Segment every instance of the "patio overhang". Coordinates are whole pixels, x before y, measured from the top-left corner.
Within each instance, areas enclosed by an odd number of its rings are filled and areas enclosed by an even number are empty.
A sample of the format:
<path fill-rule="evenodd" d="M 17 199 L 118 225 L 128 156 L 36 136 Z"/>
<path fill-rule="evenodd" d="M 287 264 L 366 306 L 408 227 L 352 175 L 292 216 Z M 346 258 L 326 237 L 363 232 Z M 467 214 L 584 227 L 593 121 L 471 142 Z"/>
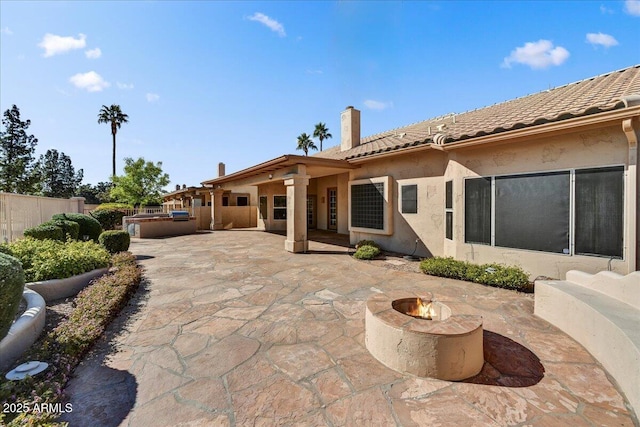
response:
<path fill-rule="evenodd" d="M 299 173 L 298 167 L 303 166 L 306 170 L 306 174 L 311 178 L 317 178 L 331 175 L 340 174 L 352 169 L 358 168 L 358 165 L 354 165 L 345 160 L 339 160 L 295 155 L 287 154 L 231 174 L 204 181 L 202 183 L 203 186 L 213 188 L 222 187 L 226 184 L 241 185 L 255 185 L 287 179 L 288 177 Z"/>

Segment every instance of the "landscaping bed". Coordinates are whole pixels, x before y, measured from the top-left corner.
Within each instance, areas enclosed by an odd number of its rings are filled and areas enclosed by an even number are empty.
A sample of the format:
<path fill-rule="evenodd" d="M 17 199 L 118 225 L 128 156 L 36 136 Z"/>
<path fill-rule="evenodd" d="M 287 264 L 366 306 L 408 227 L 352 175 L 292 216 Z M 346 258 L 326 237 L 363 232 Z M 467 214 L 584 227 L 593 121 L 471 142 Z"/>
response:
<path fill-rule="evenodd" d="M 65 425 L 56 422 L 59 412 L 64 409 L 64 399 L 63 390 L 73 371 L 87 352 L 100 337 L 105 328 L 127 303 L 142 280 L 142 272 L 135 262 L 135 257 L 127 252 L 112 256 L 112 267 L 106 275 L 96 280 L 73 299 L 59 300 L 47 309 L 47 322 L 44 334 L 28 352 L 20 358 L 16 365 L 26 361 L 36 360 L 48 363 L 50 368 L 34 377 L 28 377 L 21 381 L 3 381 L 0 387 L 0 404 L 10 409 L 15 408 L 16 412 L 0 413 L 0 424 L 11 426 L 30 425 L 46 426 Z M 37 411 L 42 407 L 58 409 L 56 411 Z"/>

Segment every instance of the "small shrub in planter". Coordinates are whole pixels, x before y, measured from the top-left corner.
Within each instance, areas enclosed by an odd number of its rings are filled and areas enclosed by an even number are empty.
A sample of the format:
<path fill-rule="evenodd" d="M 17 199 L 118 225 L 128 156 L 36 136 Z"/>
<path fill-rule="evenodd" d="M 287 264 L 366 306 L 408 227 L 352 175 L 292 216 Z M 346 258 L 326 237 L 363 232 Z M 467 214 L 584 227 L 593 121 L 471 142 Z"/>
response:
<path fill-rule="evenodd" d="M 0 341 L 6 336 L 13 322 L 13 320 L 18 310 L 24 287 L 25 277 L 22 266 L 19 260 L 11 256 L 0 252 Z"/>
<path fill-rule="evenodd" d="M 367 245 L 358 247 L 356 251 L 353 256 L 357 259 L 365 260 L 369 260 L 373 259 L 380 254 L 380 250 L 378 247 Z"/>
<path fill-rule="evenodd" d="M 380 247 L 375 241 L 371 240 L 362 240 L 358 242 L 355 247 L 358 249 L 363 246 L 371 246 L 380 249 Z"/>
<path fill-rule="evenodd" d="M 54 224 L 48 223 L 44 223 L 37 226 L 30 228 L 25 229 L 23 233 L 25 237 L 31 237 L 35 239 L 43 240 L 47 239 L 60 241 L 64 240 L 64 232 L 62 228 Z"/>
<path fill-rule="evenodd" d="M 130 243 L 130 236 L 127 231 L 113 230 L 102 232 L 102 234 L 99 237 L 99 243 L 103 246 L 112 254 L 127 251 L 129 247 Z"/>
<path fill-rule="evenodd" d="M 85 235 L 90 237 L 88 238 L 98 243 L 98 239 L 103 230 L 99 222 L 94 218 L 88 215 L 77 213 L 63 213 L 59 214 L 53 215 L 52 220 L 67 220 L 75 222 L 79 224 L 79 235 L 78 237 L 81 241 Z"/>
<path fill-rule="evenodd" d="M 125 212 L 121 210 L 115 209 L 101 209 L 93 211 L 89 214 L 98 221 L 104 230 L 114 230 L 121 226 L 123 217 L 125 216 Z"/>

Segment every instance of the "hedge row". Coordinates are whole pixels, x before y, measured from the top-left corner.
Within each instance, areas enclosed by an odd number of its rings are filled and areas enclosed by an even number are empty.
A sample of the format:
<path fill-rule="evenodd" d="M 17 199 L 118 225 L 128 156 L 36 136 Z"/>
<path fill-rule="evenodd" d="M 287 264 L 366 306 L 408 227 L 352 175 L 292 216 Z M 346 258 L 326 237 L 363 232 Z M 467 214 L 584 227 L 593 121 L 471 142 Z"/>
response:
<path fill-rule="evenodd" d="M 419 268 L 425 273 L 430 275 L 469 281 L 492 286 L 528 292 L 532 290 L 528 274 L 519 267 L 507 266 L 493 263 L 480 265 L 457 260 L 450 257 L 433 257 L 422 261 Z"/>

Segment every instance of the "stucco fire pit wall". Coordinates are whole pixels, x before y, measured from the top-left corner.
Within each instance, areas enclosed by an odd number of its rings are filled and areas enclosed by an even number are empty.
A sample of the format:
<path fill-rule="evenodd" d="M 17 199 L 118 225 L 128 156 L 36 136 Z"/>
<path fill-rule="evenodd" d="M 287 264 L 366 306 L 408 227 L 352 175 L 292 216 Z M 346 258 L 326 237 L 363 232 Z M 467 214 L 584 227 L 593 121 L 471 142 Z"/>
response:
<path fill-rule="evenodd" d="M 433 320 L 412 317 L 395 310 L 410 306 L 412 301 L 416 301 L 417 295 L 405 293 L 387 294 L 382 293 L 370 297 L 366 303 L 365 324 L 365 337 L 366 347 L 373 356 L 386 366 L 397 371 L 414 375 L 452 381 L 462 380 L 478 374 L 482 369 L 484 362 L 482 317 L 475 315 L 452 314 L 448 306 L 439 302 L 433 302 L 434 313 Z M 422 300 L 431 301 L 431 296 L 421 295 Z"/>

